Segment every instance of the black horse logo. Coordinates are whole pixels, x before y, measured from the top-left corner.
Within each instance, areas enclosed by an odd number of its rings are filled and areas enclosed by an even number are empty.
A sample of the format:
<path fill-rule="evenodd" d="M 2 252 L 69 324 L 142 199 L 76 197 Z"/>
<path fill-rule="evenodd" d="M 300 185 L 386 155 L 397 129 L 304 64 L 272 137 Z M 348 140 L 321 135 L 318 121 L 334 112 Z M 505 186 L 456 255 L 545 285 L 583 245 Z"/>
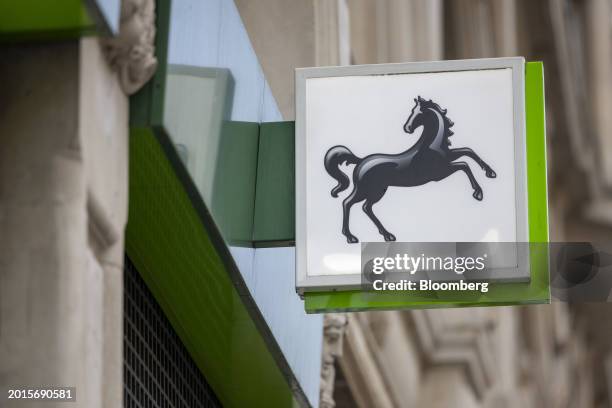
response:
<path fill-rule="evenodd" d="M 386 241 L 395 241 L 396 237 L 387 230 L 373 212 L 372 206 L 380 200 L 390 186 L 407 187 L 422 185 L 431 181 L 439 181 L 458 171 L 465 172 L 473 189 L 473 197 L 480 202 L 483 198 L 483 192 L 467 163 L 463 161 L 453 162 L 461 156 L 470 157 L 479 164 L 488 178 L 495 178 L 497 173 L 470 148 L 450 149 L 449 137 L 454 134 L 450 129 L 454 124 L 446 115 L 447 111 L 431 100 L 426 100 L 420 97 L 414 99 L 415 105 L 403 128 L 405 132 L 411 134 L 422 125 L 424 130 L 417 143 L 407 150 L 398 154 L 371 154 L 362 159 L 355 156 L 347 147 L 339 145 L 328 149 L 324 159 L 325 170 L 339 183 L 330 191 L 333 198 L 350 186 L 350 179 L 339 169 L 341 163 L 356 164 L 353 173 L 353 191 L 342 201 L 343 213 L 342 234 L 346 236 L 348 243 L 357 243 L 358 239 L 349 230 L 350 209 L 354 204 L 363 201 L 363 211 L 370 218 Z"/>

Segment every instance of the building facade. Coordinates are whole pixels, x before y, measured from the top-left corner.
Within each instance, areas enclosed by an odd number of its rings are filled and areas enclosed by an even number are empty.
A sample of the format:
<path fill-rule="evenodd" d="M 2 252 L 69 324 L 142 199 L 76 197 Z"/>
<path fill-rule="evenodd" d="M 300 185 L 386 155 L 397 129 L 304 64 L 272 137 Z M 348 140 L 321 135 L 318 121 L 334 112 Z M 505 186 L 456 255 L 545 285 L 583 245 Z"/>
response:
<path fill-rule="evenodd" d="M 77 407 L 147 406 L 273 406 L 318 406 L 323 316 L 307 316 L 293 285 L 293 248 L 255 242 L 265 240 L 255 206 L 259 144 L 267 138 L 267 122 L 279 123 L 283 140 L 288 132 L 258 62 L 235 4 L 231 1 L 97 0 L 57 2 L 0 2 L 1 72 L 9 79 L 0 106 L 2 125 L 2 170 L 0 220 L 3 242 L 0 265 L 0 385 L 3 390 L 1 406 L 63 406 L 64 402 L 5 400 L 5 388 L 74 387 Z"/>
<path fill-rule="evenodd" d="M 62 13 L 46 12 L 46 19 L 14 18 L 38 14 L 16 2 L 0 3 L 0 78 L 4 78 L 0 100 L 0 336 L 0 387 L 76 386 L 78 407 L 160 406 L 465 407 L 603 407 L 612 405 L 611 308 L 606 304 L 573 304 L 467 309 L 397 311 L 307 316 L 295 291 L 291 232 L 261 230 L 257 192 L 261 147 L 270 140 L 285 144 L 294 118 L 294 69 L 298 67 L 512 56 L 545 62 L 551 240 L 610 242 L 612 218 L 612 2 L 605 0 L 95 0 L 64 3 Z M 232 178 L 237 189 L 218 182 Z M 24 406 L 21 400 L 7 406 Z"/>

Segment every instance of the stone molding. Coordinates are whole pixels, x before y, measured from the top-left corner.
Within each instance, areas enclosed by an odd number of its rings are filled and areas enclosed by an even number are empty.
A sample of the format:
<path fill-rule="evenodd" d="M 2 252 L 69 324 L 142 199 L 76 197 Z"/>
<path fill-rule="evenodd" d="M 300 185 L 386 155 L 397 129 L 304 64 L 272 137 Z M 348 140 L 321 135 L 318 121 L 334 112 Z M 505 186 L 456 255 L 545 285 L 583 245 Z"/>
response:
<path fill-rule="evenodd" d="M 110 247 L 118 241 L 121 235 L 113 223 L 111 218 L 97 194 L 90 188 L 88 188 L 87 195 L 87 203 L 88 225 L 90 238 L 95 248 L 105 249 Z"/>
<path fill-rule="evenodd" d="M 320 392 L 320 408 L 335 408 L 335 403 L 333 397 L 334 384 L 335 380 L 335 363 L 336 359 L 342 356 L 343 348 L 342 348 L 344 336 L 347 325 L 347 315 L 339 313 L 325 314 L 323 333 L 323 345 Z"/>
<path fill-rule="evenodd" d="M 463 366 L 477 396 L 482 399 L 488 390 L 494 385 L 495 364 L 494 349 L 491 339 L 491 334 L 494 328 L 495 318 L 485 309 L 474 310 L 466 309 L 451 310 L 424 310 L 411 313 L 417 337 L 426 362 L 432 365 L 456 365 Z"/>
<path fill-rule="evenodd" d="M 139 90 L 154 74 L 158 64 L 155 54 L 154 40 L 155 36 L 155 0 L 123 0 L 121 8 L 120 28 L 118 36 L 101 40 L 108 61 L 111 66 L 118 74 L 119 81 L 123 91 L 129 96 Z"/>
<path fill-rule="evenodd" d="M 314 20 L 315 54 L 315 66 L 346 65 L 350 64 L 350 37 L 348 8 L 346 0 L 314 0 L 313 4 Z"/>
<path fill-rule="evenodd" d="M 384 314 L 349 316 L 349 322 L 344 341 L 347 348 L 341 358 L 341 364 L 359 406 L 370 406 L 391 407 L 402 406 L 401 396 L 394 394 L 393 378 L 388 378 L 384 361 L 380 359 L 381 347 L 376 338 L 384 338 L 389 335 L 389 325 L 406 324 L 405 329 L 406 336 L 414 336 L 423 365 L 412 369 L 433 370 L 437 367 L 460 367 L 465 370 L 466 376 L 475 396 L 484 402 L 496 385 L 494 378 L 496 366 L 494 339 L 496 312 L 485 309 L 451 309 L 449 310 L 421 310 L 404 313 L 400 312 L 388 312 Z M 323 390 L 321 406 L 327 408 L 334 405 L 323 405 Z M 334 392 L 332 388 L 329 395 Z"/>
<path fill-rule="evenodd" d="M 381 354 L 369 324 L 370 316 L 365 314 L 350 314 L 348 318 L 348 322 L 343 353 L 340 362 L 343 372 L 358 406 L 363 407 L 392 408 L 398 405 L 393 396 L 385 372 L 380 368 L 385 366 L 380 359 Z"/>

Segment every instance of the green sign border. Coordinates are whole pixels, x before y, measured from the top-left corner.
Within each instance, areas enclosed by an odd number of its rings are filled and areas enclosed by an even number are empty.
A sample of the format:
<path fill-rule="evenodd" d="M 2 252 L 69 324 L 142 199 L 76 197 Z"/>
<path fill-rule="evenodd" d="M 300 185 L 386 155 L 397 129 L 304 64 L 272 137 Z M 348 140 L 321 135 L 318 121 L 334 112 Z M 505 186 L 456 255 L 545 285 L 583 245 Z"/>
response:
<path fill-rule="evenodd" d="M 304 294 L 305 308 L 308 313 L 318 313 L 336 311 L 353 311 L 426 308 L 504 305 L 540 303 L 550 303 L 548 252 L 546 246 L 540 243 L 548 243 L 548 215 L 545 118 L 544 81 L 543 65 L 541 62 L 528 62 L 525 66 L 525 91 L 527 150 L 527 171 L 529 238 L 532 245 L 530 249 L 531 281 L 526 283 L 503 283 L 491 284 L 488 293 L 445 292 L 439 296 L 436 292 L 383 292 L 361 291 L 309 292 Z"/>
<path fill-rule="evenodd" d="M 105 26 L 103 21 L 97 26 L 95 16 L 90 12 L 95 6 L 95 2 L 88 3 L 83 0 L 6 0 L 0 2 L 0 42 L 47 41 L 68 39 L 88 35 L 92 35 L 99 31 L 104 31 Z"/>

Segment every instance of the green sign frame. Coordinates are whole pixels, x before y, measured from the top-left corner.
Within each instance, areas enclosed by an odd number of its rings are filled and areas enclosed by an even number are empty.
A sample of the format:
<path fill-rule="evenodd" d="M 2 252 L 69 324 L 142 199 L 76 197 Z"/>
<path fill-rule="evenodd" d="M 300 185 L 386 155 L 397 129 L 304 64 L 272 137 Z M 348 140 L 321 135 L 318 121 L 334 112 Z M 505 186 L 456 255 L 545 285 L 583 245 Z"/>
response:
<path fill-rule="evenodd" d="M 117 25 L 120 16 L 116 16 L 117 20 L 112 22 L 106 20 L 101 11 L 98 0 L 5 0 L 0 3 L 0 42 L 6 42 L 10 43 L 25 42 L 55 41 L 70 39 L 99 34 L 109 35 L 113 34 L 111 27 Z"/>

